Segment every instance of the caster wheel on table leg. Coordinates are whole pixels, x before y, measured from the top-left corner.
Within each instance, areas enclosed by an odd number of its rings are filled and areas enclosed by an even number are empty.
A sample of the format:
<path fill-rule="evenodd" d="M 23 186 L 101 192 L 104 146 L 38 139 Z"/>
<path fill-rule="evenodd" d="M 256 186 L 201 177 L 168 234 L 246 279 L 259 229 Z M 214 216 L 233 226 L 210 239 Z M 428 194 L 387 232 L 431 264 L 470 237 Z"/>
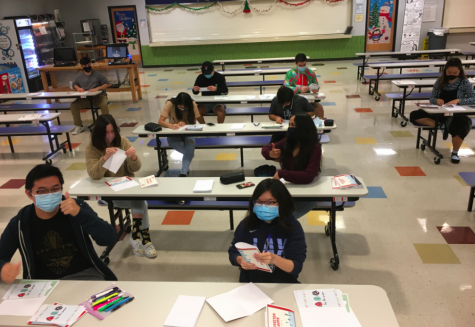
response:
<path fill-rule="evenodd" d="M 376 96 L 375 99 L 377 101 L 381 100 L 380 99 L 380 96 Z"/>
<path fill-rule="evenodd" d="M 129 234 L 131 233 L 131 226 L 128 226 L 125 231 L 128 235 Z"/>
<path fill-rule="evenodd" d="M 328 225 L 326 225 L 325 228 L 325 235 L 328 236 L 330 235 L 330 230 Z"/>
<path fill-rule="evenodd" d="M 52 160 L 50 159 L 46 159 L 45 162 L 47 165 L 52 165 Z"/>
<path fill-rule="evenodd" d="M 401 127 L 406 127 L 407 126 L 407 122 L 405 121 L 403 121 L 400 123 Z"/>
<path fill-rule="evenodd" d="M 110 262 L 110 261 L 109 257 L 105 257 L 103 260 L 103 261 L 107 266 Z"/>
<path fill-rule="evenodd" d="M 374 95 L 374 91 L 372 90 L 370 91 L 369 92 L 370 95 Z"/>
<path fill-rule="evenodd" d="M 425 144 L 421 144 L 420 148 L 421 148 L 422 151 L 424 151 L 426 147 L 426 145 Z"/>
<path fill-rule="evenodd" d="M 331 266 L 334 271 L 338 270 L 339 266 L 338 262 L 337 264 L 334 258 L 333 257 L 330 261 Z"/>
<path fill-rule="evenodd" d="M 434 163 L 437 165 L 439 165 L 441 160 L 440 159 L 439 157 L 435 157 L 434 159 Z"/>

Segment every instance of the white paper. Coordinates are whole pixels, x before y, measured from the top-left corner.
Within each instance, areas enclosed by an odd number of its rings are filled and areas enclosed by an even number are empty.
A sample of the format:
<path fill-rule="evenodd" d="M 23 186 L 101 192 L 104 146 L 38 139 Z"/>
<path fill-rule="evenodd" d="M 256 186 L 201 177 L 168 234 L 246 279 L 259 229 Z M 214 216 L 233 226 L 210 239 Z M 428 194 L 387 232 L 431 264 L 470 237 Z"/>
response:
<path fill-rule="evenodd" d="M 312 90 L 318 90 L 320 89 L 319 85 L 313 83 L 309 85 L 309 89 Z"/>
<path fill-rule="evenodd" d="M 126 160 L 127 156 L 123 150 L 118 148 L 116 153 L 114 154 L 106 161 L 102 167 L 107 169 L 113 173 L 116 174 L 117 172 L 120 168 L 125 160 Z"/>
<path fill-rule="evenodd" d="M 26 316 L 30 316 L 30 317 L 36 313 L 46 299 L 46 297 L 41 297 L 37 298 L 33 298 L 14 300 L 4 300 L 0 305 L 0 315 Z"/>
<path fill-rule="evenodd" d="M 449 111 L 465 111 L 466 109 L 460 106 L 456 105 L 449 105 L 445 106 L 445 105 L 442 107 Z"/>
<path fill-rule="evenodd" d="M 143 188 L 147 188 L 151 187 L 158 186 L 158 183 L 156 179 L 155 175 L 152 175 L 139 179 L 139 183 L 142 189 Z"/>
<path fill-rule="evenodd" d="M 83 23 L 84 32 L 90 32 L 90 28 L 88 23 L 86 22 Z"/>
<path fill-rule="evenodd" d="M 193 190 L 194 193 L 202 193 L 211 192 L 213 187 L 214 181 L 215 180 L 197 180 Z"/>
<path fill-rule="evenodd" d="M 424 9 L 422 18 L 422 22 L 432 22 L 436 21 L 437 5 L 437 3 L 424 3 Z"/>
<path fill-rule="evenodd" d="M 256 265 L 257 269 L 263 271 L 270 273 L 274 272 L 273 271 L 269 265 L 262 263 L 258 262 L 254 257 L 255 254 L 259 254 L 261 253 L 257 247 L 244 242 L 239 242 L 235 244 L 236 248 L 247 263 L 250 263 Z"/>
<path fill-rule="evenodd" d="M 47 325 L 66 326 L 70 326 L 76 322 L 86 311 L 85 307 L 81 305 L 68 305 L 57 303 L 49 305 L 43 305 L 34 316 L 33 315 L 29 321 L 29 324 L 34 325 Z"/>
<path fill-rule="evenodd" d="M 126 177 L 116 178 L 118 179 L 109 180 L 109 181 L 105 183 L 112 188 L 115 192 L 122 190 L 134 187 L 140 184 L 133 180 L 129 177 L 125 176 Z"/>
<path fill-rule="evenodd" d="M 272 304 L 273 300 L 270 298 L 256 286 L 252 283 L 249 283 L 233 290 L 207 299 L 208 304 L 218 313 L 225 322 L 228 322 L 240 318 L 251 315 L 265 307 L 268 304 Z"/>
<path fill-rule="evenodd" d="M 259 73 L 263 71 L 261 69 L 257 69 L 253 71 L 256 73 Z"/>
<path fill-rule="evenodd" d="M 357 3 L 356 5 L 355 14 L 363 14 L 363 4 L 359 4 Z"/>
<path fill-rule="evenodd" d="M 19 118 L 18 120 L 23 121 L 27 121 L 36 120 L 42 117 L 44 115 L 42 114 L 29 114 L 25 115 Z"/>
<path fill-rule="evenodd" d="M 213 98 L 215 99 L 228 99 L 228 96 L 226 95 L 218 95 Z"/>
<path fill-rule="evenodd" d="M 165 321 L 163 326 L 176 327 L 194 327 L 197 322 L 203 307 L 206 299 L 205 297 L 189 296 L 179 295 L 175 303 Z"/>
<path fill-rule="evenodd" d="M 246 100 L 251 100 L 256 99 L 256 96 L 246 96 Z"/>
<path fill-rule="evenodd" d="M 45 27 L 44 26 L 40 26 L 39 29 L 40 33 L 43 35 L 44 35 L 48 34 Z"/>
<path fill-rule="evenodd" d="M 200 90 L 198 91 L 203 92 L 209 92 L 211 91 L 206 88 L 208 87 L 200 87 Z"/>
<path fill-rule="evenodd" d="M 40 92 L 36 93 L 30 93 L 26 96 L 30 97 L 42 95 L 42 93 Z"/>
<path fill-rule="evenodd" d="M 89 92 L 87 91 L 83 92 L 79 92 L 71 93 L 71 95 L 84 95 Z"/>
<path fill-rule="evenodd" d="M 403 85 L 414 85 L 417 83 L 413 81 L 398 81 L 398 84 Z"/>
<path fill-rule="evenodd" d="M 140 27 L 142 28 L 146 28 L 146 20 L 144 19 L 140 19 Z"/>
<path fill-rule="evenodd" d="M 260 95 L 260 99 L 272 99 L 277 95 L 273 94 L 262 94 L 264 95 Z"/>
<path fill-rule="evenodd" d="M 242 130 L 245 126 L 245 124 L 232 124 L 230 128 L 230 130 Z"/>
<path fill-rule="evenodd" d="M 36 281 L 24 280 L 18 284 L 11 285 L 10 289 L 5 293 L 2 299 L 5 300 L 17 300 L 31 298 L 45 297 L 52 292 L 52 291 L 57 285 L 60 282 L 56 280 L 48 281 Z"/>

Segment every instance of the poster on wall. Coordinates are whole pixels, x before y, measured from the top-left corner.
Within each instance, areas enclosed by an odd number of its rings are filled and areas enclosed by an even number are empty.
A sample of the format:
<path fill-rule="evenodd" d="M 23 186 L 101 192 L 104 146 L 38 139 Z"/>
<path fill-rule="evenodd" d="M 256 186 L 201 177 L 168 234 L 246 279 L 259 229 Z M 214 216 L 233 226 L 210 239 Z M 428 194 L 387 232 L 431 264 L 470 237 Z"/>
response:
<path fill-rule="evenodd" d="M 111 26 L 111 31 L 113 39 L 115 43 L 128 43 L 128 51 L 131 56 L 133 61 L 142 61 L 138 23 L 136 12 L 136 5 L 131 6 L 108 6 Z"/>
<path fill-rule="evenodd" d="M 423 17 L 424 5 L 424 0 L 406 0 L 405 14 L 403 26 L 403 30 L 401 42 L 401 47 L 400 51 L 404 52 L 408 52 L 415 51 L 419 50 L 419 46 L 421 27 Z"/>
<path fill-rule="evenodd" d="M 366 32 L 365 52 L 378 51 L 393 51 L 395 38 L 397 14 L 397 1 L 389 0 L 368 0 L 367 5 Z"/>

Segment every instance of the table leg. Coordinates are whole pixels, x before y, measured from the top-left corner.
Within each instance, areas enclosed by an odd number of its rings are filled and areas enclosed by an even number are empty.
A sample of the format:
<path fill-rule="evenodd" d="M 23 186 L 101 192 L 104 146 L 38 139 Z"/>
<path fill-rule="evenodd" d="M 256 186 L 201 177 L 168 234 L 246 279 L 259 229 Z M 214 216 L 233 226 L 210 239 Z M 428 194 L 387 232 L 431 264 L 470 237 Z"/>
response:
<path fill-rule="evenodd" d="M 234 225 L 233 214 L 233 210 L 229 210 L 230 218 L 230 230 L 234 230 Z"/>
<path fill-rule="evenodd" d="M 46 71 L 41 70 L 40 73 L 41 78 L 44 92 L 47 92 L 48 90 L 48 83 L 46 73 Z M 51 100 L 48 99 L 47 102 L 49 104 L 51 104 Z M 55 74 L 51 72 L 51 74 L 52 74 L 54 75 Z"/>
<path fill-rule="evenodd" d="M 128 70 L 130 85 L 131 89 L 132 97 L 134 103 L 138 101 L 137 97 L 136 86 L 134 79 L 133 69 L 132 68 L 128 68 Z"/>
<path fill-rule="evenodd" d="M 475 194 L 475 188 L 473 185 L 470 190 L 469 200 L 468 205 L 467 211 L 470 212 L 472 211 L 473 206 L 473 202 Z"/>
<path fill-rule="evenodd" d="M 134 74 L 137 79 L 137 83 L 136 84 L 138 87 L 138 99 L 141 100 L 142 98 L 142 92 L 141 88 L 140 77 L 138 69 L 138 67 L 137 65 L 134 69 Z"/>
<path fill-rule="evenodd" d="M 336 245 L 336 206 L 335 199 L 332 199 L 330 217 L 330 235 L 333 253 L 334 255 L 332 259 L 330 260 L 331 266 L 333 270 L 338 270 L 339 266 L 339 258 Z"/>
<path fill-rule="evenodd" d="M 111 226 L 116 230 L 117 230 L 113 204 L 112 200 L 107 200 Z M 106 247 L 106 248 L 103 252 L 100 257 L 100 259 L 107 263 L 109 262 L 108 257 L 112 249 L 114 248 L 115 244 L 114 244 Z M 117 234 L 117 240 L 119 240 L 121 236 L 123 231 L 119 231 Z"/>
<path fill-rule="evenodd" d="M 241 158 L 241 167 L 243 167 L 244 163 L 243 152 L 243 148 L 240 148 Z"/>
<path fill-rule="evenodd" d="M 14 149 L 11 136 L 8 136 L 8 139 L 11 150 L 11 153 L 14 153 Z"/>

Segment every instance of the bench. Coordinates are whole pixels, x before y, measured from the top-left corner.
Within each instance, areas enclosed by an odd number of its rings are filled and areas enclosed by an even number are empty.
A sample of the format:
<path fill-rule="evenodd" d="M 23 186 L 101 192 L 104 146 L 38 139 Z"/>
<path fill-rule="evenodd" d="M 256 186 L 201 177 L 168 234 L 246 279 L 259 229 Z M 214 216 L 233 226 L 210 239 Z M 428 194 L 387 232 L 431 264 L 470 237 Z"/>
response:
<path fill-rule="evenodd" d="M 363 76 L 363 64 L 365 68 L 366 67 L 369 67 L 369 63 L 367 62 L 364 63 L 366 64 L 360 63 L 353 63 L 354 66 L 357 66 L 358 70 L 357 75 L 357 79 L 361 79 L 360 78 L 361 75 L 366 81 L 366 76 Z M 386 64 L 400 63 L 400 62 L 405 59 L 401 59 L 398 61 L 393 61 L 383 62 Z M 425 60 L 422 62 L 427 62 L 436 61 L 438 60 Z M 400 68 L 400 74 L 402 74 L 402 69 L 404 68 Z M 419 61 L 421 61 L 420 59 Z"/>
<path fill-rule="evenodd" d="M 182 204 L 172 201 L 151 200 L 147 200 L 149 209 L 181 210 L 229 210 L 230 225 L 230 229 L 234 231 L 234 219 L 233 210 L 247 210 L 249 207 L 249 201 L 186 201 Z M 311 210 L 324 211 L 331 211 L 331 202 L 317 202 L 316 206 Z M 346 208 L 355 207 L 355 201 L 349 201 L 347 202 L 336 202 L 336 211 L 342 211 Z M 328 231 L 326 227 L 324 231 Z"/>
<path fill-rule="evenodd" d="M 466 52 L 462 52 L 462 54 L 466 56 L 466 60 L 468 60 L 469 56 L 473 57 L 471 58 L 472 60 L 475 59 L 475 52 L 472 52 L 468 51 Z"/>
<path fill-rule="evenodd" d="M 251 117 L 251 122 L 253 122 L 253 116 L 256 115 L 263 116 L 267 116 L 269 113 L 269 107 L 243 107 L 229 108 L 230 107 L 226 108 L 226 115 L 229 116 L 237 116 L 250 115 Z M 216 114 L 214 113 L 207 113 L 203 116 L 216 116 Z"/>
<path fill-rule="evenodd" d="M 392 99 L 392 117 L 397 118 L 399 114 L 403 120 L 400 125 L 403 127 L 407 126 L 408 118 L 404 115 L 405 109 L 405 100 L 428 100 L 431 96 L 431 92 L 426 93 L 411 93 L 407 94 L 399 93 L 387 93 L 386 96 L 388 99 Z M 399 109 L 395 104 L 397 100 L 399 103 Z"/>
<path fill-rule="evenodd" d="M 11 151 L 11 153 L 14 153 L 13 143 L 11 137 L 14 136 L 35 136 L 39 135 L 44 136 L 44 135 L 48 136 L 49 145 L 50 145 L 51 152 L 41 159 L 46 161 L 46 163 L 51 164 L 50 157 L 62 149 L 65 154 L 66 152 L 65 144 L 68 144 L 69 150 L 71 153 L 72 149 L 69 134 L 76 127 L 73 125 L 62 125 L 58 126 L 50 126 L 50 132 L 47 131 L 46 127 L 42 126 L 29 126 L 7 127 L 0 127 L 0 137 L 5 135 L 8 139 Z M 59 143 L 58 136 L 64 133 L 66 134 L 66 141 L 62 143 Z M 53 139 L 57 148 L 55 149 L 53 144 Z"/>
<path fill-rule="evenodd" d="M 469 212 L 471 212 L 473 208 L 473 200 L 475 196 L 475 172 L 459 172 L 459 175 L 463 180 L 466 184 L 470 186 L 470 190 L 469 199 L 467 210 Z"/>
<path fill-rule="evenodd" d="M 260 88 L 260 94 L 262 94 L 263 88 L 263 86 L 280 86 L 284 84 L 284 80 L 268 80 L 264 81 L 252 81 L 232 82 L 228 82 L 225 84 L 229 87 L 248 87 L 259 86 Z"/>

